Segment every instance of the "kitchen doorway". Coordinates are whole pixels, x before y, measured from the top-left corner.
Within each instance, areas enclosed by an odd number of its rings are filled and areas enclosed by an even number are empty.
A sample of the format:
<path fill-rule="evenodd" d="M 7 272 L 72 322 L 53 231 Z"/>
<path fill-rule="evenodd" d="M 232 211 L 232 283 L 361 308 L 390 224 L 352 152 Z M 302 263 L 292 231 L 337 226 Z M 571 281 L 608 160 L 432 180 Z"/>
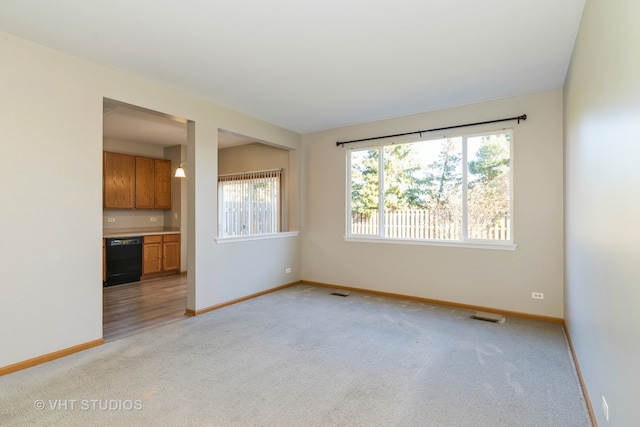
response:
<path fill-rule="evenodd" d="M 116 154 L 132 160 L 133 164 L 132 182 L 124 186 L 130 192 L 131 202 L 125 207 L 108 205 L 104 186 L 103 190 L 103 248 L 104 237 L 139 236 L 149 245 L 143 245 L 145 254 L 157 257 L 157 268 L 149 263 L 150 257 L 143 258 L 141 280 L 103 287 L 103 339 L 110 341 L 170 322 L 186 318 L 187 298 L 187 188 L 186 179 L 174 177 L 174 170 L 185 165 L 187 157 L 187 120 L 111 99 L 103 98 L 103 151 Z M 156 166 L 151 178 L 151 196 L 146 198 L 144 205 L 140 203 L 141 190 L 139 168 L 144 166 L 144 162 Z M 157 189 L 164 183 L 164 194 L 170 203 L 161 205 L 148 205 L 148 200 L 158 200 Z M 165 168 L 160 182 L 157 173 L 161 168 Z M 107 265 L 105 257 L 106 251 L 103 255 L 103 266 Z M 169 253 L 172 263 L 166 262 Z"/>

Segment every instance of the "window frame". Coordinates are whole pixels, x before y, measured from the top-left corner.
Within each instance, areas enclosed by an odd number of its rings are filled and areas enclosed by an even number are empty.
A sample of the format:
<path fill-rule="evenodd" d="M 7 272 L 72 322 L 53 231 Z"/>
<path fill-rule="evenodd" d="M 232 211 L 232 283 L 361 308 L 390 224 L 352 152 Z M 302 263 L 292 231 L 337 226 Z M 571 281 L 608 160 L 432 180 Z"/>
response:
<path fill-rule="evenodd" d="M 218 208 L 217 241 L 234 241 L 263 239 L 268 237 L 282 234 L 283 196 L 283 192 L 284 186 L 283 182 L 284 170 L 280 168 L 274 169 L 219 175 L 217 182 L 217 200 Z M 257 233 L 239 234 L 223 235 L 224 207 L 222 201 L 224 194 L 222 188 L 225 182 L 230 182 L 234 181 L 247 182 L 257 178 L 248 177 L 252 174 L 267 174 L 273 172 L 275 176 L 265 176 L 260 179 L 268 179 L 273 178 L 277 179 L 277 185 L 274 186 L 277 192 L 276 215 L 276 230 L 268 233 Z M 255 201 L 253 194 L 254 189 L 252 187 L 249 191 L 252 197 L 249 199 L 248 218 L 249 229 L 251 230 L 253 225 L 253 208 Z M 237 176 L 237 178 L 220 180 L 221 177 L 230 177 Z"/>
<path fill-rule="evenodd" d="M 515 198 L 514 179 L 514 145 L 515 133 L 512 127 L 452 135 L 436 135 L 413 139 L 393 140 L 389 142 L 371 145 L 359 144 L 346 150 L 346 195 L 345 229 L 344 240 L 350 242 L 356 242 L 453 247 L 504 250 L 515 250 L 517 246 L 514 240 L 514 202 Z M 383 153 L 385 147 L 402 144 L 419 143 L 439 140 L 447 138 L 461 138 L 462 154 L 461 158 L 463 179 L 462 186 L 462 238 L 458 240 L 403 238 L 384 237 L 384 208 L 378 210 L 378 235 L 352 234 L 352 168 L 351 161 L 353 152 L 358 151 L 378 150 L 378 175 L 378 206 L 384 207 L 384 194 L 385 190 L 384 181 L 384 160 Z M 509 240 L 479 239 L 468 239 L 468 139 L 510 132 L 509 157 Z"/>

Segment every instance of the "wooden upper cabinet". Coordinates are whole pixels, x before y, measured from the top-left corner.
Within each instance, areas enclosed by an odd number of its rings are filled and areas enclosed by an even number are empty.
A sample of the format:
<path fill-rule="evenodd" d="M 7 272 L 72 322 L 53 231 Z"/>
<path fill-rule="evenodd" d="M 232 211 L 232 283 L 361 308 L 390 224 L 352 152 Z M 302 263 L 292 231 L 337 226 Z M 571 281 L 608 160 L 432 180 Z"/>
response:
<path fill-rule="evenodd" d="M 155 171 L 154 178 L 154 185 L 155 189 L 154 194 L 154 205 L 155 209 L 171 209 L 171 182 L 172 178 L 171 173 L 171 161 L 162 159 L 154 159 L 154 167 Z"/>
<path fill-rule="evenodd" d="M 135 207 L 138 209 L 155 209 L 154 201 L 155 197 L 154 190 L 154 159 L 145 157 L 135 157 Z"/>
<path fill-rule="evenodd" d="M 171 209 L 171 160 L 166 160 L 118 153 L 104 152 L 103 181 L 103 205 L 105 209 Z"/>
<path fill-rule="evenodd" d="M 136 172 L 135 171 L 136 180 L 136 199 L 135 207 L 138 209 L 171 209 L 171 161 L 169 160 L 135 156 Z"/>
<path fill-rule="evenodd" d="M 134 156 L 117 153 L 104 152 L 103 157 L 103 208 L 130 209 L 134 209 L 134 195 L 135 167 Z"/>

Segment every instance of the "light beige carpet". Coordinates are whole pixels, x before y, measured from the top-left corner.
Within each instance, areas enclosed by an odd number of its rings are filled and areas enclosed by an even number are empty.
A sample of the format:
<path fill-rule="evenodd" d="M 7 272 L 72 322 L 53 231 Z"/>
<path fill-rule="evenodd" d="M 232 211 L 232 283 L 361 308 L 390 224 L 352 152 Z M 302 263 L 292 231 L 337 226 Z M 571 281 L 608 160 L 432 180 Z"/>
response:
<path fill-rule="evenodd" d="M 525 426 L 579 427 L 591 425 L 561 325 L 510 317 L 498 324 L 470 319 L 471 311 L 353 292 L 347 297 L 329 295 L 333 290 L 305 285 L 299 285 L 190 319 L 174 323 L 0 378 L 0 425 L 130 426 L 134 425 L 193 426 Z"/>

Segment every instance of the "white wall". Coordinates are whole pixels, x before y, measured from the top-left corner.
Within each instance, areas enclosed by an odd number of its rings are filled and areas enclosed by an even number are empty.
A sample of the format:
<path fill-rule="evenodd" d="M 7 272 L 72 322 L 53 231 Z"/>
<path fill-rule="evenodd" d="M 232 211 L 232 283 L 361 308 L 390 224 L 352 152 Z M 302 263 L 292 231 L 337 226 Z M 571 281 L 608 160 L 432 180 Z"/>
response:
<path fill-rule="evenodd" d="M 181 225 L 182 199 L 182 188 L 185 183 L 184 179 L 173 176 L 176 169 L 180 164 L 183 159 L 186 159 L 186 145 L 177 145 L 163 148 L 164 155 L 163 158 L 171 161 L 171 173 L 172 191 L 171 210 L 160 211 L 164 214 L 164 225 L 168 227 L 174 227 L 179 229 Z M 186 192 L 186 187 L 184 189 Z"/>
<path fill-rule="evenodd" d="M 640 333 L 640 272 L 638 268 L 640 232 L 638 221 L 640 214 L 640 85 L 640 29 L 637 22 L 640 12 L 640 2 L 633 0 L 587 0 L 565 88 L 566 272 L 566 321 L 599 425 L 616 426 L 638 425 L 640 409 L 637 402 L 640 394 Z M 601 401 L 604 395 L 610 407 L 610 421 L 605 422 Z"/>
<path fill-rule="evenodd" d="M 216 219 L 217 132 L 222 128 L 295 150 L 299 149 L 300 135 L 161 86 L 108 69 L 35 44 L 6 33 L 0 33 L 0 142 L 0 155 L 4 160 L 0 173 L 2 228 L 0 283 L 0 367 L 98 339 L 102 337 L 102 265 L 101 248 L 102 226 L 102 106 L 104 97 L 192 120 L 188 144 L 189 168 L 188 191 L 189 309 L 197 309 L 210 306 L 299 279 L 298 271 L 285 277 L 284 265 L 297 266 L 298 237 L 230 245 L 215 245 Z"/>
<path fill-rule="evenodd" d="M 257 143 L 253 143 L 219 150 L 219 174 L 226 174 L 279 168 L 288 169 L 289 155 L 289 151 L 280 149 Z"/>
<path fill-rule="evenodd" d="M 187 272 L 187 251 L 188 245 L 187 234 L 187 183 L 188 175 L 187 178 L 180 178 L 172 177 L 172 210 L 165 211 L 163 225 L 167 227 L 173 227 L 181 230 L 180 272 Z M 179 145 L 164 148 L 165 158 L 172 160 L 172 175 L 183 160 L 187 159 L 187 149 L 186 145 Z"/>
<path fill-rule="evenodd" d="M 302 275 L 305 280 L 388 292 L 559 318 L 563 317 L 563 302 L 562 109 L 562 91 L 549 92 L 466 106 L 316 133 L 303 136 L 303 165 L 306 180 L 303 191 L 304 205 Z M 513 170 L 514 174 L 514 238 L 518 249 L 511 251 L 391 244 L 345 242 L 346 154 L 349 146 L 337 147 L 335 142 L 517 116 L 526 113 L 529 118 L 525 122 L 497 124 L 463 129 L 467 133 L 510 126 L 514 128 Z M 545 300 L 532 300 L 531 291 L 544 292 Z"/>

